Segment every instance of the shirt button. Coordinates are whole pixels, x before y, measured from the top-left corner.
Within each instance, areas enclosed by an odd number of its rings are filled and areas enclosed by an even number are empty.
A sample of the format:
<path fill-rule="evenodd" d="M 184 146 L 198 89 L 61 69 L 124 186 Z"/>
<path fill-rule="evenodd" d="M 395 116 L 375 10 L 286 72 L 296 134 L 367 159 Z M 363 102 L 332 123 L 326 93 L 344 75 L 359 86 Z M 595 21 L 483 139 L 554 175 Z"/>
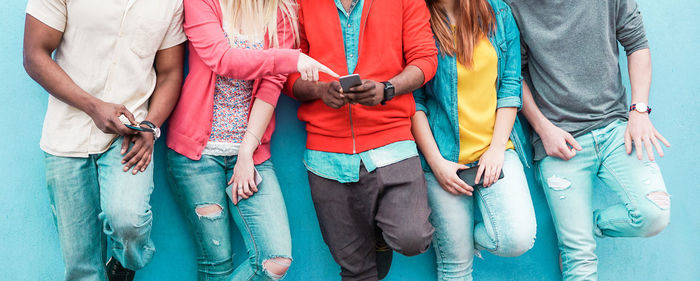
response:
<path fill-rule="evenodd" d="M 353 54 L 350 54 L 349 57 L 353 57 Z"/>
<path fill-rule="evenodd" d="M 348 23 L 347 27 L 351 27 L 353 25 L 349 24 Z"/>

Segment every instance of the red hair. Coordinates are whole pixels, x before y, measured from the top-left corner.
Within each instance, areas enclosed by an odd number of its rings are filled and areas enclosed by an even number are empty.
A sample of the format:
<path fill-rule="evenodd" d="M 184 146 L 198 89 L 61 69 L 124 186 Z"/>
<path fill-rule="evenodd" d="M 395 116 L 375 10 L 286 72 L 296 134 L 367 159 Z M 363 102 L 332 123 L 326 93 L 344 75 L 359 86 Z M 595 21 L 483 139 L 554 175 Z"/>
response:
<path fill-rule="evenodd" d="M 446 11 L 439 0 L 426 0 L 431 15 L 430 24 L 438 42 L 438 46 L 442 53 L 452 56 L 456 56 L 458 61 L 466 67 L 471 68 L 473 61 L 473 55 L 474 47 L 478 42 L 482 36 L 486 35 L 495 28 L 495 15 L 489 3 L 485 0 L 454 0 L 459 2 L 459 6 L 454 25 L 457 27 L 453 30 L 450 25 Z"/>

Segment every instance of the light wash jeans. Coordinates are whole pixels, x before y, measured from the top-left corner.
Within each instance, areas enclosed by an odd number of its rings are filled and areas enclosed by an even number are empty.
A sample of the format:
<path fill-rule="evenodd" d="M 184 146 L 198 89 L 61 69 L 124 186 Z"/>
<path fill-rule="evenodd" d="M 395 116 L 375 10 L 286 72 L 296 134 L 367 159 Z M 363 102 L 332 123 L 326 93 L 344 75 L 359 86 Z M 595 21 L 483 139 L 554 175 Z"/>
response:
<path fill-rule="evenodd" d="M 600 237 L 648 237 L 660 232 L 669 224 L 670 212 L 670 201 L 658 164 L 645 160 L 638 160 L 635 151 L 630 156 L 626 153 L 624 145 L 624 133 L 626 129 L 626 122 L 617 121 L 575 139 L 584 148 L 568 161 L 549 156 L 537 162 L 538 177 L 548 201 L 558 238 L 562 261 L 564 280 L 597 280 L 597 257 L 594 252 L 596 245 L 594 234 Z M 600 179 L 608 187 L 614 191 L 622 202 L 603 209 L 593 211 L 592 202 L 595 178 Z"/>
<path fill-rule="evenodd" d="M 227 183 L 232 176 L 237 156 L 217 156 L 203 155 L 200 160 L 192 160 L 168 148 L 167 154 L 170 185 L 178 203 L 192 229 L 197 246 L 198 280 L 278 280 L 284 277 L 267 271 L 263 265 L 267 260 L 278 258 L 291 258 L 291 238 L 286 208 L 280 187 L 271 161 L 267 161 L 255 166 L 263 180 L 258 187 L 258 192 L 234 205 L 226 193 Z M 240 231 L 248 252 L 248 260 L 234 269 L 231 226 L 231 217 Z M 201 215 L 195 210 L 199 207 L 213 205 L 219 206 L 222 210 L 212 215 Z"/>
<path fill-rule="evenodd" d="M 522 255 L 533 246 L 536 232 L 536 220 L 527 182 L 521 162 L 516 151 L 508 149 L 505 153 L 505 158 L 502 170 L 504 177 L 488 188 L 477 188 L 472 196 L 450 194 L 441 187 L 432 173 L 426 172 L 429 202 L 432 209 L 431 222 L 436 229 L 433 240 L 433 245 L 436 251 L 438 280 L 472 280 L 472 268 L 475 251 L 484 249 L 496 255 L 509 257 Z M 474 206 L 475 201 L 482 214 L 483 221 L 475 225 Z"/>
<path fill-rule="evenodd" d="M 46 154 L 46 176 L 51 205 L 58 231 L 59 239 L 66 268 L 65 280 L 105 280 L 105 259 L 107 251 L 107 237 L 112 240 L 112 255 L 126 268 L 137 270 L 145 266 L 151 259 L 155 251 L 154 244 L 150 238 L 152 219 L 150 196 L 153 190 L 153 164 L 148 165 L 145 171 L 134 175 L 129 171 L 124 173 L 121 161 L 124 156 L 120 154 L 122 137 L 116 139 L 105 153 L 91 155 L 87 158 L 61 157 Z"/>

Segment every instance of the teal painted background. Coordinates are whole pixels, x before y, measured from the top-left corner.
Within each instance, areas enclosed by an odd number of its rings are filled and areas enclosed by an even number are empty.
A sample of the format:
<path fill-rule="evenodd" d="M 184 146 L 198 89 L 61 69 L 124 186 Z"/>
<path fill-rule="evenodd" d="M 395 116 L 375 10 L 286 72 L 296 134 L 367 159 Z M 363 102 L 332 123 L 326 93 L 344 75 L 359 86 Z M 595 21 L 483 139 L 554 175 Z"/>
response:
<path fill-rule="evenodd" d="M 672 223 L 663 233 L 650 239 L 599 239 L 600 280 L 700 280 L 700 194 L 698 180 L 700 150 L 696 141 L 700 136 L 700 82 L 700 54 L 700 0 L 659 1 L 639 0 L 652 50 L 654 74 L 650 104 L 655 108 L 652 118 L 657 127 L 674 145 L 659 162 L 672 198 Z M 3 0 L 0 8 L 0 176 L 0 280 L 60 280 L 64 271 L 45 186 L 43 154 L 38 145 L 48 95 L 26 75 L 22 66 L 22 43 L 25 1 Z M 273 139 L 273 158 L 287 203 L 292 230 L 294 263 L 286 280 L 338 280 L 338 270 L 322 240 L 311 201 L 305 171 L 301 162 L 305 133 L 295 114 L 297 103 L 283 96 L 278 107 L 276 132 Z M 156 242 L 157 252 L 153 262 L 137 274 L 137 280 L 194 280 L 196 270 L 193 244 L 181 214 L 176 208 L 165 179 L 164 144 L 159 140 L 155 154 L 156 186 L 152 199 L 154 214 L 153 238 Z M 502 258 L 484 253 L 484 259 L 476 259 L 474 277 L 478 280 L 559 280 L 556 243 L 549 212 L 540 187 L 530 182 L 538 223 L 537 242 L 532 250 L 519 258 Z M 397 254 L 388 280 L 422 281 L 435 279 L 434 251 L 410 259 Z M 599 207 L 615 200 L 610 191 L 601 185 L 596 195 Z M 236 242 L 236 261 L 240 262 L 246 255 L 240 237 L 232 237 Z M 532 170 L 526 173 L 532 179 Z"/>

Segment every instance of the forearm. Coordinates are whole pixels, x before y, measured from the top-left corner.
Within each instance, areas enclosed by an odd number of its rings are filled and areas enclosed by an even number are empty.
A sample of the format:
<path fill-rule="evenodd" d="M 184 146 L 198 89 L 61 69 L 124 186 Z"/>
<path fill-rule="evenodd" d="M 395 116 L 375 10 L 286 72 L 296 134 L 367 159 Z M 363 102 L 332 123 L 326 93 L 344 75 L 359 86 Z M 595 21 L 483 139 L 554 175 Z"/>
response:
<path fill-rule="evenodd" d="M 169 116 L 177 103 L 181 91 L 182 79 L 182 70 L 178 71 L 172 71 L 166 74 L 159 74 L 157 78 L 156 87 L 149 103 L 149 110 L 145 119 L 153 123 L 159 127 L 162 125 Z"/>
<path fill-rule="evenodd" d="M 631 99 L 632 104 L 639 103 L 643 103 L 648 104 L 651 79 L 652 74 L 651 57 L 649 49 L 642 49 L 632 53 L 628 57 L 628 65 L 631 88 L 632 92 Z"/>
<path fill-rule="evenodd" d="M 412 118 L 412 133 L 415 139 L 417 145 L 420 150 L 424 156 L 429 165 L 431 165 L 442 158 L 428 122 L 427 117 L 423 111 L 417 111 Z"/>
<path fill-rule="evenodd" d="M 321 98 L 320 92 L 317 91 L 319 83 L 326 83 L 324 82 L 316 82 L 306 81 L 302 79 L 297 79 L 293 85 L 293 95 L 298 101 L 303 102 L 307 102 L 315 100 Z"/>
<path fill-rule="evenodd" d="M 422 86 L 425 78 L 423 72 L 418 66 L 409 65 L 404 68 L 402 72 L 390 79 L 388 81 L 394 86 L 396 95 L 399 95 L 411 93 L 415 90 Z"/>
<path fill-rule="evenodd" d="M 274 106 L 259 99 L 256 99 L 251 110 L 245 135 L 244 136 L 239 151 L 240 156 L 252 156 L 252 155 L 259 145 L 271 119 L 274 112 Z"/>
<path fill-rule="evenodd" d="M 24 67 L 29 76 L 44 88 L 48 92 L 53 96 L 61 101 L 89 114 L 95 106 L 100 100 L 81 89 L 65 72 L 56 62 L 52 60 L 49 53 L 34 50 L 30 51 L 25 50 L 24 59 Z"/>
<path fill-rule="evenodd" d="M 511 132 L 516 118 L 517 112 L 517 107 L 503 107 L 496 110 L 496 118 L 492 140 L 490 146 L 492 148 L 504 149 L 510 137 Z"/>
<path fill-rule="evenodd" d="M 526 82 L 523 81 L 523 104 L 522 111 L 524 115 L 531 125 L 536 132 L 540 132 L 543 126 L 551 122 L 544 116 L 537 106 L 535 102 L 531 92 Z"/>

